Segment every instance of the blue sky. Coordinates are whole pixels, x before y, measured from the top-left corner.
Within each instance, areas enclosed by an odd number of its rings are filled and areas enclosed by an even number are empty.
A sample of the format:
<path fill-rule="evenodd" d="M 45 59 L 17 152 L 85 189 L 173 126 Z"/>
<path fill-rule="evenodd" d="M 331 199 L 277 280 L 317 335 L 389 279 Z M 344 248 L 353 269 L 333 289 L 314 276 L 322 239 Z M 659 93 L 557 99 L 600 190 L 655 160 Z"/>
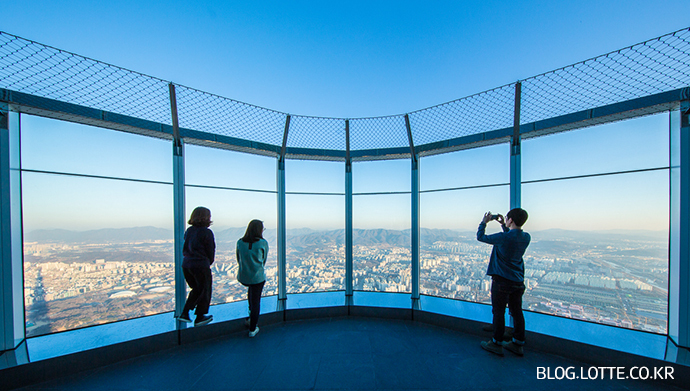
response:
<path fill-rule="evenodd" d="M 128 1 L 105 2 L 74 0 L 66 2 L 25 0 L 18 2 L 4 2 L 0 30 L 146 74 L 230 98 L 292 114 L 347 118 L 402 114 L 497 87 L 653 38 L 688 26 L 690 3 L 685 0 L 615 1 L 443 1 L 425 2 L 403 1 L 351 1 L 343 2 L 309 1 Z"/>
<path fill-rule="evenodd" d="M 126 1 L 110 2 L 78 1 L 63 2 L 26 0 L 4 4 L 0 30 L 55 47 L 211 93 L 292 114 L 341 117 L 364 117 L 405 113 L 497 87 L 653 38 L 688 26 L 689 1 L 549 1 L 323 2 L 238 2 Z M 524 142 L 523 180 L 660 166 L 668 159 L 663 137 L 668 119 L 654 117 L 630 123 L 614 124 L 596 134 L 586 130 Z M 650 178 L 629 174 L 603 184 L 594 179 L 528 185 L 522 198 L 531 209 L 535 228 L 609 229 L 630 227 L 636 222 L 620 220 L 630 208 L 646 204 L 645 221 L 652 230 L 667 227 L 667 190 L 654 192 L 639 183 L 665 184 L 658 174 Z M 155 140 L 131 142 L 131 136 L 54 125 L 57 130 L 35 136 L 40 142 L 26 144 L 25 162 L 40 169 L 166 181 L 170 180 L 169 144 Z M 131 225 L 132 217 L 148 213 L 154 225 L 169 226 L 171 212 L 166 203 L 148 201 L 123 214 L 143 198 L 139 192 L 171 197 L 164 185 L 135 185 L 133 191 L 120 181 L 115 191 L 93 179 L 54 186 L 40 173 L 25 181 L 25 216 L 28 226 L 61 227 L 68 215 L 74 229 L 98 228 L 93 221 L 108 221 L 115 226 Z M 430 189 L 506 182 L 507 147 L 498 146 L 475 152 L 429 158 L 422 163 L 422 189 Z M 236 158 L 224 153 L 200 153 L 188 149 L 188 177 L 214 185 L 275 190 L 274 162 L 256 157 L 255 172 L 241 161 L 242 173 L 226 174 Z M 422 211 L 440 203 L 450 207 L 430 212 L 421 222 L 445 228 L 470 228 L 485 209 L 508 209 L 503 189 L 429 194 L 422 197 Z M 374 162 L 355 165 L 354 191 L 398 191 L 409 187 L 409 162 Z M 399 196 L 364 197 L 354 202 L 378 213 L 355 212 L 355 226 L 401 228 L 409 223 L 409 201 Z M 294 162 L 287 182 L 289 191 L 341 192 L 343 185 L 331 174 L 343 171 L 329 163 Z M 227 226 L 243 226 L 250 215 L 275 222 L 275 208 L 266 213 L 259 205 L 238 215 L 226 204 L 249 202 L 244 192 L 231 199 L 212 190 L 196 190 L 188 195 L 189 202 L 217 205 L 216 221 L 231 221 Z M 297 210 L 333 210 L 332 215 L 293 212 L 288 226 L 326 228 L 343 224 L 333 198 L 294 197 L 288 202 Z M 75 202 L 73 189 L 84 181 L 98 189 L 84 199 L 102 202 Z M 98 218 L 75 218 L 83 208 Z M 204 178 L 204 167 L 214 166 L 213 179 Z M 463 170 L 448 171 L 447 164 L 462 164 Z M 48 209 L 64 213 L 47 218 Z M 594 193 L 602 193 L 607 185 L 605 197 L 590 197 Z M 270 202 L 270 195 L 263 194 L 260 203 Z M 68 208 L 58 200 L 76 203 Z M 64 136 L 73 131 L 75 139 Z"/>

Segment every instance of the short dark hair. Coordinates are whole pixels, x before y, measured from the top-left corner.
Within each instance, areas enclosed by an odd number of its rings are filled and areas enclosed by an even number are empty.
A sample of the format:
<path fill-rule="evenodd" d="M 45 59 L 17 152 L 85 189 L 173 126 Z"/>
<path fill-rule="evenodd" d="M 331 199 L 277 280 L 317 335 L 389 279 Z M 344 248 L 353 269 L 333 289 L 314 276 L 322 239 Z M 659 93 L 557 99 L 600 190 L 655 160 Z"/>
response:
<path fill-rule="evenodd" d="M 209 209 L 205 207 L 200 206 L 195 208 L 192 213 L 188 222 L 188 224 L 193 226 L 200 227 L 208 227 L 212 224 L 211 217 L 211 213 Z"/>
<path fill-rule="evenodd" d="M 506 219 L 510 218 L 518 227 L 522 227 L 524 225 L 528 218 L 528 214 L 524 209 L 520 208 L 514 208 L 509 211 L 506 216 Z"/>

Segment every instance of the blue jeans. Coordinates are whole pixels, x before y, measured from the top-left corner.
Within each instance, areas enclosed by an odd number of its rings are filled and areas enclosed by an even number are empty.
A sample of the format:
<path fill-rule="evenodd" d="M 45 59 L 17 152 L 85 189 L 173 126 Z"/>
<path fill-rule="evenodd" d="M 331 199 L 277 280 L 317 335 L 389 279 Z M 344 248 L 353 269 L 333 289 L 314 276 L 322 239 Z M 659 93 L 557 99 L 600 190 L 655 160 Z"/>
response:
<path fill-rule="evenodd" d="M 525 291 L 525 286 L 523 282 L 512 281 L 499 276 L 492 276 L 491 296 L 493 319 L 493 339 L 498 342 L 502 341 L 505 330 L 505 309 L 507 304 L 514 321 L 514 328 L 513 341 L 519 344 L 524 344 L 525 338 L 525 322 L 522 310 L 522 298 Z"/>

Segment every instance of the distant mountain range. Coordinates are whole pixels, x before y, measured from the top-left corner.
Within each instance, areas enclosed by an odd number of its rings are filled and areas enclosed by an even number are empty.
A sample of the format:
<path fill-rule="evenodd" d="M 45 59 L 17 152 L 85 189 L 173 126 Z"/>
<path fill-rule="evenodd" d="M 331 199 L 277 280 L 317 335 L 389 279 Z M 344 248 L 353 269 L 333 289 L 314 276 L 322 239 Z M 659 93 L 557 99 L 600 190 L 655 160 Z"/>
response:
<path fill-rule="evenodd" d="M 158 240 L 169 240 L 173 239 L 173 231 L 165 229 L 149 226 L 143 227 L 124 228 L 114 229 L 103 229 L 83 231 L 74 231 L 61 229 L 39 230 L 35 230 L 24 234 L 24 242 L 51 242 L 74 243 L 119 243 Z"/>
<path fill-rule="evenodd" d="M 61 229 L 41 230 L 36 230 L 25 233 L 24 241 L 28 242 L 96 243 L 126 243 L 159 240 L 173 240 L 173 234 L 172 230 L 147 226 L 142 227 L 80 231 L 74 231 Z M 409 246 L 411 242 L 410 230 L 368 229 L 354 229 L 353 234 L 353 239 L 356 244 L 365 245 L 380 243 L 386 243 L 397 246 Z M 305 246 L 328 243 L 344 244 L 344 230 L 329 230 L 321 231 L 304 228 L 287 230 L 286 234 L 292 245 Z M 429 229 L 422 228 L 421 233 L 422 241 L 432 243 L 436 241 L 458 241 L 469 234 L 451 230 Z M 214 230 L 214 234 L 217 242 L 229 242 L 233 243 L 243 236 L 246 228 L 239 227 Z M 265 231 L 264 237 L 271 242 L 275 241 L 276 235 L 276 229 Z"/>
<path fill-rule="evenodd" d="M 23 238 L 27 242 L 92 243 L 126 243 L 159 240 L 173 240 L 172 230 L 147 226 L 143 227 L 78 231 L 59 229 L 29 231 Z M 663 241 L 668 239 L 668 232 L 635 230 L 595 231 L 576 231 L 556 229 L 547 230 L 531 232 L 533 244 L 553 242 L 575 241 L 596 244 L 605 244 L 612 241 L 635 240 Z M 353 229 L 353 242 L 357 245 L 371 245 L 383 243 L 401 247 L 408 247 L 411 243 L 411 230 L 369 229 Z M 329 244 L 343 245 L 345 238 L 343 229 L 322 231 L 302 228 L 287 230 L 286 235 L 291 245 L 296 247 Z M 422 246 L 427 246 L 437 241 L 456 242 L 472 242 L 476 240 L 474 231 L 464 231 L 445 229 L 436 229 L 420 228 L 420 240 Z M 214 229 L 216 241 L 233 243 L 244 235 L 245 227 Z M 275 242 L 276 230 L 267 230 L 264 236 L 269 242 Z"/>

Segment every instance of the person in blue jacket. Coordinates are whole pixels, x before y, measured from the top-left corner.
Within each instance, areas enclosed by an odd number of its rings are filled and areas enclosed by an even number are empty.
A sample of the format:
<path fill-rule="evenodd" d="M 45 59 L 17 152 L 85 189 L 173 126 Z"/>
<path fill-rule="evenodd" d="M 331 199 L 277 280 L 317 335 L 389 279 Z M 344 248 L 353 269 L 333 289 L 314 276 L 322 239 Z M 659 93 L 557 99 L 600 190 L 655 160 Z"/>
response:
<path fill-rule="evenodd" d="M 248 288 L 249 320 L 249 337 L 253 337 L 259 332 L 258 321 L 260 312 L 261 298 L 262 291 L 265 284 L 266 278 L 264 267 L 266 263 L 269 248 L 268 243 L 262 236 L 265 229 L 262 221 L 258 220 L 252 220 L 248 225 L 244 236 L 237 241 L 236 250 L 236 255 L 239 266 L 237 278 L 240 283 Z"/>
<path fill-rule="evenodd" d="M 488 268 L 486 274 L 492 277 L 491 296 L 493 319 L 493 338 L 488 341 L 482 341 L 481 346 L 486 350 L 499 355 L 503 355 L 503 347 L 520 356 L 524 355 L 523 348 L 525 341 L 525 322 L 522 310 L 522 298 L 525 291 L 524 278 L 524 263 L 523 256 L 531 240 L 530 235 L 521 229 L 529 217 L 524 209 L 514 208 L 507 213 L 505 218 L 501 215 L 492 215 L 490 211 L 485 214 L 478 228 L 477 235 L 478 241 L 493 245 Z M 514 332 L 512 342 L 502 343 L 505 329 L 505 313 L 506 303 L 514 320 Z M 487 235 L 485 234 L 486 224 L 492 220 L 496 220 L 501 224 L 503 232 Z"/>
<path fill-rule="evenodd" d="M 196 317 L 194 324 L 198 326 L 208 324 L 213 320 L 213 316 L 208 314 L 212 292 L 212 279 L 211 266 L 214 262 L 215 248 L 214 234 L 209 228 L 212 223 L 210 209 L 201 206 L 194 209 L 188 222 L 189 226 L 184 235 L 183 257 L 182 270 L 187 283 L 191 289 L 181 314 L 177 319 L 183 322 L 191 323 L 189 312 L 194 309 Z"/>

